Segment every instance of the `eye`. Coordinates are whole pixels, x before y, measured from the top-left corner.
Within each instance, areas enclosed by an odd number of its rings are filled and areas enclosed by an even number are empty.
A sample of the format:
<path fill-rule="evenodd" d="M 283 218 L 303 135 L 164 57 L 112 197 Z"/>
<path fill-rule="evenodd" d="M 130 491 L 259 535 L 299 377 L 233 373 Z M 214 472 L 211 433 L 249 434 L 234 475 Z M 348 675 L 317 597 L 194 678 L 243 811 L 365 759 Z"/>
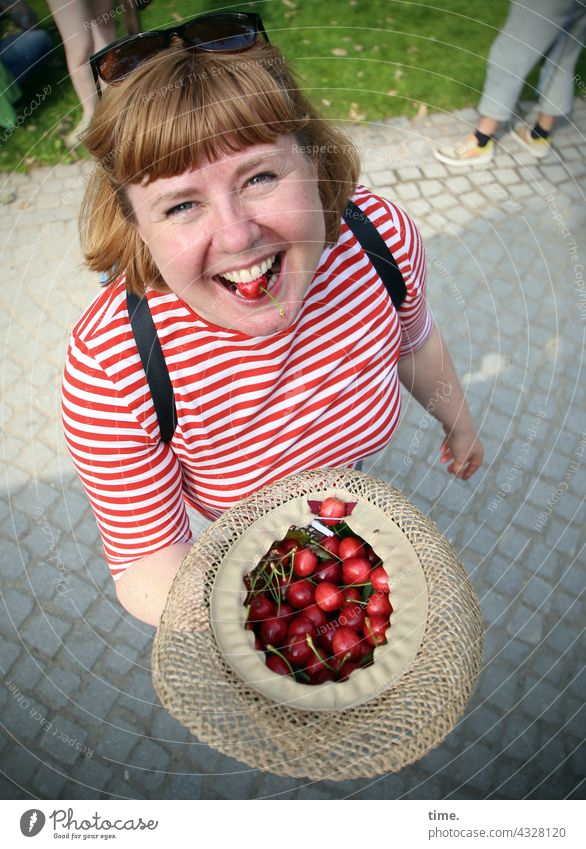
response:
<path fill-rule="evenodd" d="M 267 184 L 277 179 L 276 173 L 269 171 L 265 172 L 262 172 L 250 178 L 248 182 L 250 186 L 258 186 L 262 185 Z"/>
<path fill-rule="evenodd" d="M 166 216 L 169 217 L 189 211 L 194 208 L 195 208 L 196 204 L 190 201 L 185 201 L 174 206 L 166 211 Z"/>

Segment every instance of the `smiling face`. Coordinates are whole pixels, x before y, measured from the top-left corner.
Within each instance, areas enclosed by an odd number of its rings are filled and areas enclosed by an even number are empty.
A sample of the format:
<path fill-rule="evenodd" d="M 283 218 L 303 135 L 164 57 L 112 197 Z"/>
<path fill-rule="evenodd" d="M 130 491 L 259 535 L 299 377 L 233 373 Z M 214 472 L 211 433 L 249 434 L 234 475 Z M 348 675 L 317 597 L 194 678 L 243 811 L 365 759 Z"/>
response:
<path fill-rule="evenodd" d="M 158 178 L 149 184 L 132 184 L 127 190 L 139 234 L 149 250 L 165 282 L 173 292 L 210 323 L 254 336 L 265 336 L 287 328 L 297 317 L 305 294 L 314 276 L 325 243 L 325 226 L 315 167 L 299 150 L 293 136 L 283 135 L 273 144 L 259 144 L 222 156 L 214 162 L 202 161 L 198 168 L 173 177 Z"/>

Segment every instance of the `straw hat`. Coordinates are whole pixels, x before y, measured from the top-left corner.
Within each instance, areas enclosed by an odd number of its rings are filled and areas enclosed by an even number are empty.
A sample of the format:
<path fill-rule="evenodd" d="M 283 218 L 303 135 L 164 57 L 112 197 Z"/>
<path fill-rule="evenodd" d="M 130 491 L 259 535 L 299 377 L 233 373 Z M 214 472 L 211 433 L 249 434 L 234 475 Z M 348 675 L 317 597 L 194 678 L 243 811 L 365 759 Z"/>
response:
<path fill-rule="evenodd" d="M 437 528 L 396 489 L 369 475 L 346 469 L 319 469 L 292 476 L 262 489 L 229 510 L 198 539 L 177 574 L 153 645 L 153 682 L 162 704 L 200 740 L 251 766 L 284 776 L 337 780 L 369 777 L 398 770 L 415 761 L 443 740 L 463 713 L 477 681 L 483 653 L 483 627 L 477 597 L 456 554 Z M 299 523 L 308 511 L 307 500 L 322 499 L 326 493 L 357 501 L 355 518 L 348 521 L 356 532 L 372 544 L 387 568 L 394 610 L 387 645 L 377 648 L 373 667 L 353 673 L 348 682 L 314 686 L 295 683 L 270 672 L 249 643 L 250 634 L 244 631 L 243 574 L 253 568 L 275 539 L 281 539 L 290 523 Z"/>

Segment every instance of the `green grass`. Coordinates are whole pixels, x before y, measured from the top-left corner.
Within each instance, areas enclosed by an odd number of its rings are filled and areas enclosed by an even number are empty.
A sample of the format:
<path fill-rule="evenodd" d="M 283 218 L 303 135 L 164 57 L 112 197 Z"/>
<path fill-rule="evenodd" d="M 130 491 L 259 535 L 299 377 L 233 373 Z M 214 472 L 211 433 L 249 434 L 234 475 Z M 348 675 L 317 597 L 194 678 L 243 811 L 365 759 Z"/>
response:
<path fill-rule="evenodd" d="M 261 12 L 269 36 L 291 62 L 308 93 L 324 115 L 337 121 L 375 121 L 401 115 L 412 117 L 419 111 L 452 110 L 477 104 L 483 82 L 487 55 L 493 40 L 506 17 L 509 0 L 428 0 L 424 3 L 405 0 L 271 0 L 230 5 L 213 0 L 156 0 L 140 14 L 143 29 L 165 26 L 204 11 L 229 8 Z M 40 74 L 26 86 L 19 106 L 22 111 L 48 83 L 52 92 L 0 147 L 0 171 L 26 170 L 36 165 L 70 162 L 85 156 L 83 149 L 68 153 L 61 139 L 77 122 L 82 112 L 68 78 L 63 49 L 45 0 L 28 0 L 38 13 L 42 25 L 49 29 L 56 46 L 51 59 Z M 586 77 L 586 60 L 582 57 L 577 72 Z M 530 85 L 523 96 L 532 97 Z"/>

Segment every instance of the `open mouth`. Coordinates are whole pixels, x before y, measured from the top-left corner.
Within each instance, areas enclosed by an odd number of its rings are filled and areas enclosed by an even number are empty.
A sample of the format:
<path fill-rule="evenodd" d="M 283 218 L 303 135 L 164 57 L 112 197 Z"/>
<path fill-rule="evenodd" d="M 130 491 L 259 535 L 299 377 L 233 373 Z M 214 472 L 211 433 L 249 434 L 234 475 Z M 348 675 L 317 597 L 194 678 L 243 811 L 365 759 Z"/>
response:
<path fill-rule="evenodd" d="M 272 257 L 269 257 L 259 264 L 247 269 L 227 273 L 223 275 L 216 275 L 214 279 L 218 281 L 234 295 L 241 297 L 247 300 L 256 300 L 261 298 L 270 291 L 278 279 L 281 268 L 282 252 Z"/>

